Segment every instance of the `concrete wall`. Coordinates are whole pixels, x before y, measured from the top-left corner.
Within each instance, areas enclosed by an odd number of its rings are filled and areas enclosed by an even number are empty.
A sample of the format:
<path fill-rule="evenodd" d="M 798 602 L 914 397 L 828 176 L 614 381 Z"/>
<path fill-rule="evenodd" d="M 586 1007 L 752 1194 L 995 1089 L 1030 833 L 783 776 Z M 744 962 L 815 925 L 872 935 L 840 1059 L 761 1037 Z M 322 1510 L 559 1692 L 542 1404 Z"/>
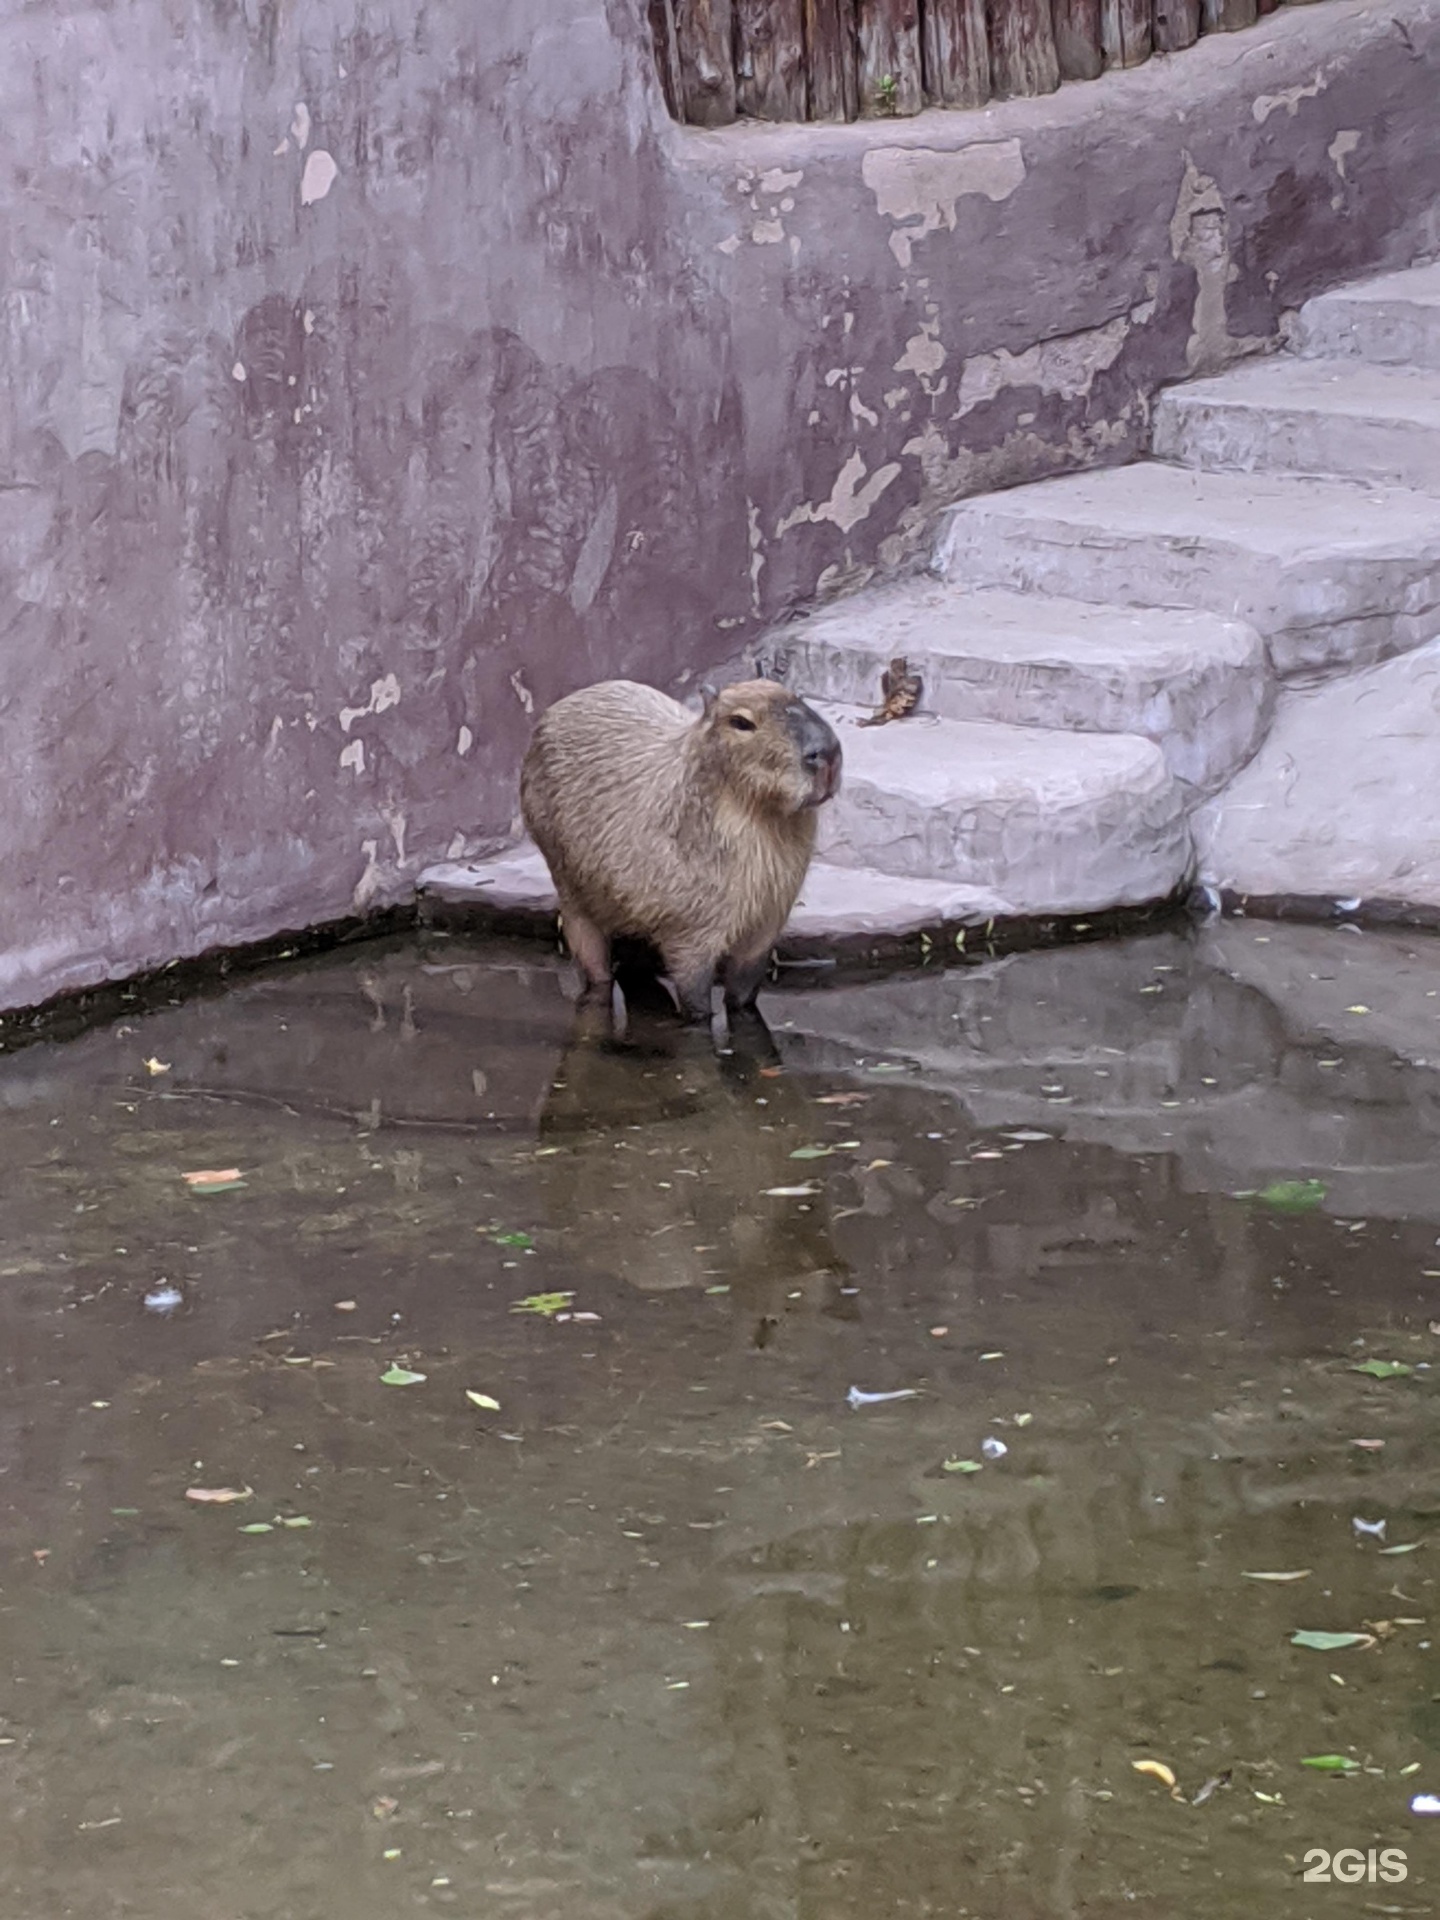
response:
<path fill-rule="evenodd" d="M 419 864 L 505 836 L 530 712 L 579 682 L 620 672 L 668 683 L 722 655 L 787 608 L 908 556 L 940 500 L 1138 449 L 1155 386 L 1272 341 L 1285 313 L 1318 287 L 1440 247 L 1436 0 L 1332 1 L 1049 99 L 849 128 L 683 130 L 664 115 L 638 0 L 113 0 L 10 10 L 0 27 L 4 358 L 0 371 L 0 623 L 3 627 L 0 1006 L 396 899 Z"/>

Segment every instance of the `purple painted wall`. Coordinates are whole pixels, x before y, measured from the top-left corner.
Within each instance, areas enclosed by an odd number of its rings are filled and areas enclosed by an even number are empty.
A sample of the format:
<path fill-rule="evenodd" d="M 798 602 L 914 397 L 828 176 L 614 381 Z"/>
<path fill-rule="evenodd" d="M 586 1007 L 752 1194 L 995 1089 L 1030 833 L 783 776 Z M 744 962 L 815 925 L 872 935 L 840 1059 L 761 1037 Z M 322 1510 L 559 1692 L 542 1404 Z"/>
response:
<path fill-rule="evenodd" d="M 669 683 L 729 652 L 786 608 L 907 558 L 941 500 L 1140 448 L 1155 386 L 1272 341 L 1285 313 L 1316 288 L 1440 248 L 1440 14 L 1431 0 L 1286 9 L 1250 32 L 1047 98 L 900 122 L 701 133 L 670 124 L 654 77 L 641 0 L 380 0 L 116 0 L 11 11 L 0 27 L 5 355 L 0 380 L 0 615 L 4 636 L 0 1006 L 400 898 L 420 865 L 506 836 L 530 710 L 582 681 L 621 672 Z"/>

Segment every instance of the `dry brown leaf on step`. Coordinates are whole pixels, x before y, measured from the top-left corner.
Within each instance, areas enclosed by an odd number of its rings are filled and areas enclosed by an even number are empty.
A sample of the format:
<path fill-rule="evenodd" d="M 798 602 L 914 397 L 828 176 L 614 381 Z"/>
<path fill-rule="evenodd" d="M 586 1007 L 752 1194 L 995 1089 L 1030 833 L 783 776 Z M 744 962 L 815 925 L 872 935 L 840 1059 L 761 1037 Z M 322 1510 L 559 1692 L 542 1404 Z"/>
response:
<path fill-rule="evenodd" d="M 873 715 L 858 724 L 862 726 L 874 726 L 905 717 L 915 709 L 923 689 L 923 682 L 920 676 L 910 671 L 906 657 L 898 656 L 891 660 L 881 677 L 882 704 Z"/>

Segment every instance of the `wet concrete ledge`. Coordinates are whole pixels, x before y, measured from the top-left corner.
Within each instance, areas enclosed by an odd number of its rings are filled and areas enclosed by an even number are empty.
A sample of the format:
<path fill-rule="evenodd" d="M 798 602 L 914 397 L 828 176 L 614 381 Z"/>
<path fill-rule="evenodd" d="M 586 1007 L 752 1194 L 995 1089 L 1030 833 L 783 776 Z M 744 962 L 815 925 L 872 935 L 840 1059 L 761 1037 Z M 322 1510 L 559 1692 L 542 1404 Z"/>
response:
<path fill-rule="evenodd" d="M 557 915 L 550 906 L 455 898 L 431 890 L 386 908 L 203 953 L 91 988 L 69 991 L 27 1007 L 0 1011 L 0 1052 L 11 1053 L 29 1044 L 68 1040 L 109 1021 L 220 994 L 242 977 L 328 951 L 423 931 L 487 935 L 554 948 L 561 943 Z M 944 967 L 975 965 L 1013 953 L 1088 945 L 1196 922 L 1202 902 L 1186 887 L 1162 899 L 1079 914 L 1009 915 L 939 920 L 923 925 L 845 933 L 787 930 L 777 947 L 769 987 L 814 986 L 817 972 L 853 980 Z M 1250 896 L 1224 891 L 1215 917 L 1440 933 L 1440 909 L 1424 904 L 1382 899 L 1355 901 L 1308 895 Z"/>

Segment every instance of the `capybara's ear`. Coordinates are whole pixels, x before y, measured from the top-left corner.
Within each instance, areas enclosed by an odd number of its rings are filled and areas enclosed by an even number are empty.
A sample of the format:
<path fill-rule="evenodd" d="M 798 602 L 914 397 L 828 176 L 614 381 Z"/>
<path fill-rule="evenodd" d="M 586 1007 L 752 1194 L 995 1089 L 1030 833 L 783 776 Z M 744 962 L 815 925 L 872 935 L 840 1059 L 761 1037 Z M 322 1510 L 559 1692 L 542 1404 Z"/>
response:
<path fill-rule="evenodd" d="M 702 712 L 702 718 L 709 718 L 712 714 L 719 697 L 719 691 L 712 683 L 704 682 L 699 689 L 703 701 Z"/>

